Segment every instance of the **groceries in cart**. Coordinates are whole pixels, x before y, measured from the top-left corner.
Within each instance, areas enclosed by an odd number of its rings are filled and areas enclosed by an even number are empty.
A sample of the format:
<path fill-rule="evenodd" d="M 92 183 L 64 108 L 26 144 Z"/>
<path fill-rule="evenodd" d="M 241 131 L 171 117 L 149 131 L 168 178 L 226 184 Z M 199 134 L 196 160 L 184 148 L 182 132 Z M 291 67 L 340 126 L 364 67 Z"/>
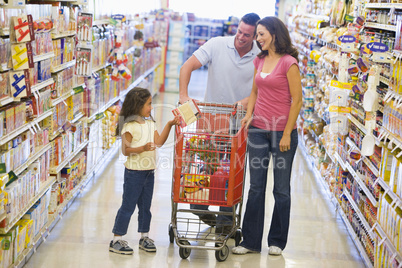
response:
<path fill-rule="evenodd" d="M 240 227 L 246 157 L 247 131 L 241 124 L 241 120 L 244 116 L 245 112 L 242 108 L 235 105 L 197 102 L 200 113 L 200 117 L 190 125 L 183 127 L 176 126 L 175 131 L 174 162 L 172 186 L 172 217 L 169 229 L 169 236 L 171 244 L 175 240 L 180 249 L 179 254 L 184 259 L 190 255 L 191 249 L 206 249 L 215 250 L 217 261 L 224 261 L 228 255 L 229 250 L 226 244 L 230 237 L 234 237 L 236 246 L 240 244 L 241 236 Z M 218 215 L 226 218 L 223 222 L 219 222 L 226 228 L 202 228 L 203 222 L 197 215 L 212 216 Z M 188 204 L 216 206 L 216 209 L 204 210 L 190 206 Z M 230 210 L 220 208 L 223 207 L 230 207 Z M 203 242 L 195 244 L 190 242 Z"/>
<path fill-rule="evenodd" d="M 182 167 L 182 177 L 184 184 L 181 194 L 187 202 L 196 203 L 216 203 L 216 201 L 226 201 L 229 175 L 230 160 L 227 156 L 227 152 L 222 151 L 222 153 L 219 152 L 218 147 L 222 147 L 214 136 L 208 134 L 204 135 L 195 135 L 188 139 L 185 144 L 184 160 Z"/>

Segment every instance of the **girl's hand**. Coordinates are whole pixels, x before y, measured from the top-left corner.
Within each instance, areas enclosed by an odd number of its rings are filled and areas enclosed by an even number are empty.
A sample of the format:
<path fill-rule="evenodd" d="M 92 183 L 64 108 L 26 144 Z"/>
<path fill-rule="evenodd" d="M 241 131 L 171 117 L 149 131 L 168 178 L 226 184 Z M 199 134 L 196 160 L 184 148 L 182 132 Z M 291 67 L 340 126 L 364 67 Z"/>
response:
<path fill-rule="evenodd" d="M 241 124 L 242 128 L 244 125 L 247 129 L 248 128 L 253 118 L 252 116 L 246 114 L 246 116 L 241 120 Z"/>
<path fill-rule="evenodd" d="M 145 152 L 146 151 L 152 151 L 156 149 L 156 147 L 155 143 L 151 142 L 148 143 L 143 146 Z"/>
<path fill-rule="evenodd" d="M 170 126 L 176 125 L 180 125 L 181 120 L 180 115 L 179 117 L 178 115 L 174 117 L 174 119 L 168 122 Z"/>
<path fill-rule="evenodd" d="M 281 139 L 279 144 L 280 150 L 281 152 L 285 152 L 289 150 L 290 150 L 290 144 L 291 140 L 290 135 L 283 135 Z"/>

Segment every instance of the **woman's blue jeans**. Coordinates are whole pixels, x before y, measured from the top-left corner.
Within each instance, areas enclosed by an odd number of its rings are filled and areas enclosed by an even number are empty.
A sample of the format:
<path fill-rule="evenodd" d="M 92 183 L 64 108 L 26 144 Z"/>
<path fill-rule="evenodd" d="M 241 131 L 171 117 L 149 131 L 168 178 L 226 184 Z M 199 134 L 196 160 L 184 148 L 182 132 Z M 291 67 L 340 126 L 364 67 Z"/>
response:
<path fill-rule="evenodd" d="M 261 250 L 264 225 L 265 211 L 265 199 L 269 161 L 271 156 L 273 160 L 274 183 L 273 192 L 275 202 L 268 239 L 268 246 L 276 246 L 284 250 L 287 243 L 290 216 L 291 198 L 290 180 L 293 160 L 297 148 L 298 138 L 296 129 L 292 131 L 290 150 L 284 152 L 280 152 L 279 143 L 283 135 L 283 131 L 270 131 L 259 129 L 254 127 L 250 127 L 248 137 L 249 167 L 250 165 L 250 186 L 242 230 L 243 234 L 243 240 L 240 245 L 251 250 L 260 252 Z"/>
<path fill-rule="evenodd" d="M 113 234 L 122 236 L 126 234 L 131 217 L 134 212 L 136 206 L 138 206 L 138 232 L 144 233 L 149 232 L 151 217 L 152 217 L 150 209 L 152 200 L 154 185 L 154 170 L 132 170 L 125 168 L 124 177 L 122 204 L 117 213 L 113 230 Z"/>

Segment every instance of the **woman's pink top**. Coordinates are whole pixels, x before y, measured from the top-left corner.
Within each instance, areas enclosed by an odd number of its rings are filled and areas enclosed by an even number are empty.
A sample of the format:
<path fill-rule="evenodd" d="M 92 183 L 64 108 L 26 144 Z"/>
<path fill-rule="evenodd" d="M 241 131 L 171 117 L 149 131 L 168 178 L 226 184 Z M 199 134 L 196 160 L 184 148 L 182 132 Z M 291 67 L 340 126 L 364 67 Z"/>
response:
<path fill-rule="evenodd" d="M 254 65 L 257 70 L 255 81 L 258 89 L 258 93 L 254 111 L 252 125 L 258 128 L 273 131 L 283 131 L 287 123 L 292 100 L 289 88 L 289 85 L 287 77 L 287 73 L 290 67 L 294 64 L 298 67 L 298 63 L 296 59 L 290 55 L 283 55 L 280 59 L 272 72 L 264 78 L 261 77 L 261 73 L 265 58 L 260 59 L 257 56 L 254 60 Z M 294 127 L 296 129 L 296 123 Z"/>

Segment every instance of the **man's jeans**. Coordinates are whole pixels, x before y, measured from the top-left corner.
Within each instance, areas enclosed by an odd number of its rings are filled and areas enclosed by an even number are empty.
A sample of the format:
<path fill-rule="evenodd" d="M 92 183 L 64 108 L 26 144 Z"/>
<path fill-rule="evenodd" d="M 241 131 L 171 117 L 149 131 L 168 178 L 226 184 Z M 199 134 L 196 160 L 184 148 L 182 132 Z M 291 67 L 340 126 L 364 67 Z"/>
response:
<path fill-rule="evenodd" d="M 259 129 L 254 127 L 250 127 L 248 138 L 249 164 L 250 166 L 250 186 L 242 230 L 244 239 L 240 245 L 251 250 L 260 252 L 261 248 L 264 225 L 265 209 L 265 197 L 267 182 L 267 173 L 271 155 L 273 160 L 274 182 L 273 193 L 275 202 L 268 239 L 268 246 L 276 246 L 282 249 L 286 247 L 289 227 L 291 200 L 291 195 L 290 182 L 293 159 L 297 148 L 298 140 L 297 130 L 293 130 L 291 134 L 291 141 L 290 150 L 284 152 L 280 152 L 279 143 L 283 135 L 283 131 L 270 131 Z"/>
<path fill-rule="evenodd" d="M 124 177 L 122 204 L 116 216 L 114 227 L 112 232 L 116 235 L 126 235 L 130 220 L 136 206 L 138 205 L 139 214 L 138 219 L 138 232 L 144 233 L 149 232 L 151 217 L 152 217 L 150 209 L 152 200 L 154 185 L 154 170 L 130 170 L 126 168 L 125 170 Z"/>

